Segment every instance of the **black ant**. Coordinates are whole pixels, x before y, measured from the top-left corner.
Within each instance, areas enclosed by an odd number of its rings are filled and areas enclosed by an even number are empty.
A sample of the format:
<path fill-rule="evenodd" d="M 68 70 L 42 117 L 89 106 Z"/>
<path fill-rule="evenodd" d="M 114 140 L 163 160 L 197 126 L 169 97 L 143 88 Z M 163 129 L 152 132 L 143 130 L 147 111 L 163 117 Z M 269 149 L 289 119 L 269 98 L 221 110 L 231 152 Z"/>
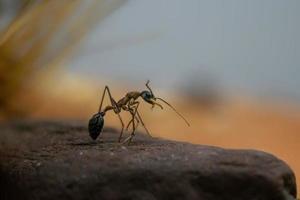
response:
<path fill-rule="evenodd" d="M 152 109 L 153 107 L 158 106 L 163 110 L 163 106 L 157 102 L 158 99 L 170 107 L 185 121 L 188 126 L 191 126 L 188 122 L 173 106 L 163 99 L 158 97 L 155 97 L 149 85 L 149 79 L 146 83 L 147 90 L 141 92 L 135 91 L 129 92 L 122 98 L 117 102 L 116 102 L 112 96 L 108 86 L 105 86 L 100 105 L 98 113 L 91 118 L 89 122 L 89 131 L 90 137 L 94 140 L 99 136 L 101 132 L 104 125 L 104 117 L 107 111 L 113 110 L 115 114 L 117 114 L 122 126 L 122 128 L 119 137 L 118 142 L 121 142 L 122 137 L 124 128 L 124 123 L 119 113 L 123 110 L 128 112 L 131 114 L 132 118 L 126 127 L 126 131 L 132 123 L 132 130 L 131 135 L 124 140 L 123 143 L 130 143 L 135 134 L 135 130 L 140 122 L 144 128 L 149 136 L 151 136 L 142 119 L 138 109 L 140 102 L 136 100 L 140 97 L 146 102 L 152 105 Z M 107 106 L 102 110 L 103 101 L 105 96 L 106 92 L 108 93 L 111 105 Z"/>

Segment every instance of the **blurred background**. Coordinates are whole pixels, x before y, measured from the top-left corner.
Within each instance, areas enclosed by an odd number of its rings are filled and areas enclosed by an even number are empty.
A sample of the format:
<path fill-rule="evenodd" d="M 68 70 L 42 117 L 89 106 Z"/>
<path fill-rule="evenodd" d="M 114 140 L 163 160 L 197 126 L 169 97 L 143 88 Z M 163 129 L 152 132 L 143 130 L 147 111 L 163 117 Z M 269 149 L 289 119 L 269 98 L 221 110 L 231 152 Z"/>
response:
<path fill-rule="evenodd" d="M 171 102 L 191 122 L 191 127 L 187 127 L 171 110 L 150 109 L 149 105 L 142 104 L 142 114 L 149 129 L 155 136 L 207 145 L 215 145 L 227 148 L 244 148 L 258 149 L 272 153 L 286 161 L 293 168 L 300 180 L 300 162 L 296 154 L 300 152 L 300 92 L 299 88 L 300 82 L 300 34 L 299 17 L 300 1 L 255 0 L 249 1 L 229 0 L 225 1 L 207 0 L 161 0 L 85 0 L 0 0 L 0 121 L 7 121 L 26 119 L 61 120 L 86 120 L 97 111 L 104 86 L 108 85 L 116 99 L 121 98 L 126 92 L 145 89 L 145 82 L 149 79 L 155 94 Z M 120 126 L 118 119 L 112 114 L 107 114 L 106 126 Z"/>

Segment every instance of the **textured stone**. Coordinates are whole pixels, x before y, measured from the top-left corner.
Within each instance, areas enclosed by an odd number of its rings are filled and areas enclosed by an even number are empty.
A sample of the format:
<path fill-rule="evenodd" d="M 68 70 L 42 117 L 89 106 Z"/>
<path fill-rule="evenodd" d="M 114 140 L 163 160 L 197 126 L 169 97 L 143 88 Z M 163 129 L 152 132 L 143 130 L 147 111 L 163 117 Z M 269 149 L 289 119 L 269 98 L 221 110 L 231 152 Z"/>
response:
<path fill-rule="evenodd" d="M 0 171 L 1 199 L 137 199 L 141 200 L 164 199 L 234 200 L 287 200 L 296 198 L 296 183 L 294 174 L 284 162 L 267 153 L 253 150 L 232 150 L 209 146 L 191 144 L 154 138 L 138 133 L 130 146 L 117 144 L 118 132 L 113 129 L 105 129 L 100 139 L 92 141 L 84 124 L 75 122 L 28 122 L 2 124 L 0 136 Z"/>

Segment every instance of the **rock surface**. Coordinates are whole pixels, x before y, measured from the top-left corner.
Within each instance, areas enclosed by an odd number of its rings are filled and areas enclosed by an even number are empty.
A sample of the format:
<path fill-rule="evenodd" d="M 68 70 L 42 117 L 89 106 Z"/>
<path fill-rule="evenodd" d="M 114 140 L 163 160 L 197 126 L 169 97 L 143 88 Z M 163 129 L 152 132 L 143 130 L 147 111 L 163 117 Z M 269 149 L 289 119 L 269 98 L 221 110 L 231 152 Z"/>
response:
<path fill-rule="evenodd" d="M 263 152 L 252 150 L 231 150 L 208 146 L 198 145 L 152 138 L 138 133 L 130 146 L 123 146 L 116 143 L 118 135 L 117 131 L 113 129 L 105 129 L 102 135 L 103 137 L 95 142 L 89 138 L 86 125 L 74 122 L 20 122 L 12 124 L 1 124 L 0 135 L 0 199 L 121 199 L 137 199 L 141 200 L 164 199 L 234 200 L 283 200 L 296 199 L 296 183 L 294 174 L 286 164 L 272 155 Z"/>

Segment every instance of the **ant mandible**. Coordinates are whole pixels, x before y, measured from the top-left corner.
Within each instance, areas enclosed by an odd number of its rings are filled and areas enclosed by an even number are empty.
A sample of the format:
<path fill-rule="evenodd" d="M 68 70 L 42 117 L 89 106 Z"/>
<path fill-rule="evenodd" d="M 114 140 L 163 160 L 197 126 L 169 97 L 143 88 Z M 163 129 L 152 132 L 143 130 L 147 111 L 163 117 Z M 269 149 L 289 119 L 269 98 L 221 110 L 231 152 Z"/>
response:
<path fill-rule="evenodd" d="M 116 114 L 117 114 L 122 126 L 120 134 L 117 142 L 121 142 L 124 129 L 124 123 L 119 113 L 123 110 L 130 113 L 132 117 L 126 127 L 126 131 L 132 123 L 132 131 L 129 137 L 128 137 L 121 143 L 126 143 L 126 142 L 130 143 L 135 134 L 135 131 L 140 122 L 141 123 L 148 135 L 151 136 L 142 119 L 138 109 L 140 102 L 136 100 L 140 97 L 146 102 L 152 105 L 152 109 L 153 107 L 158 106 L 163 110 L 163 106 L 157 102 L 158 99 L 173 109 L 185 122 L 189 127 L 190 125 L 186 119 L 169 103 L 163 99 L 155 96 L 152 91 L 149 85 L 149 79 L 146 83 L 146 87 L 149 89 L 141 92 L 135 91 L 129 92 L 122 98 L 117 102 L 115 100 L 112 96 L 109 87 L 105 86 L 100 105 L 98 113 L 93 116 L 89 121 L 89 126 L 88 126 L 90 137 L 95 141 L 100 134 L 104 125 L 104 117 L 106 113 L 111 110 Z M 108 93 L 111 105 L 106 106 L 102 111 L 103 102 L 106 92 Z"/>

